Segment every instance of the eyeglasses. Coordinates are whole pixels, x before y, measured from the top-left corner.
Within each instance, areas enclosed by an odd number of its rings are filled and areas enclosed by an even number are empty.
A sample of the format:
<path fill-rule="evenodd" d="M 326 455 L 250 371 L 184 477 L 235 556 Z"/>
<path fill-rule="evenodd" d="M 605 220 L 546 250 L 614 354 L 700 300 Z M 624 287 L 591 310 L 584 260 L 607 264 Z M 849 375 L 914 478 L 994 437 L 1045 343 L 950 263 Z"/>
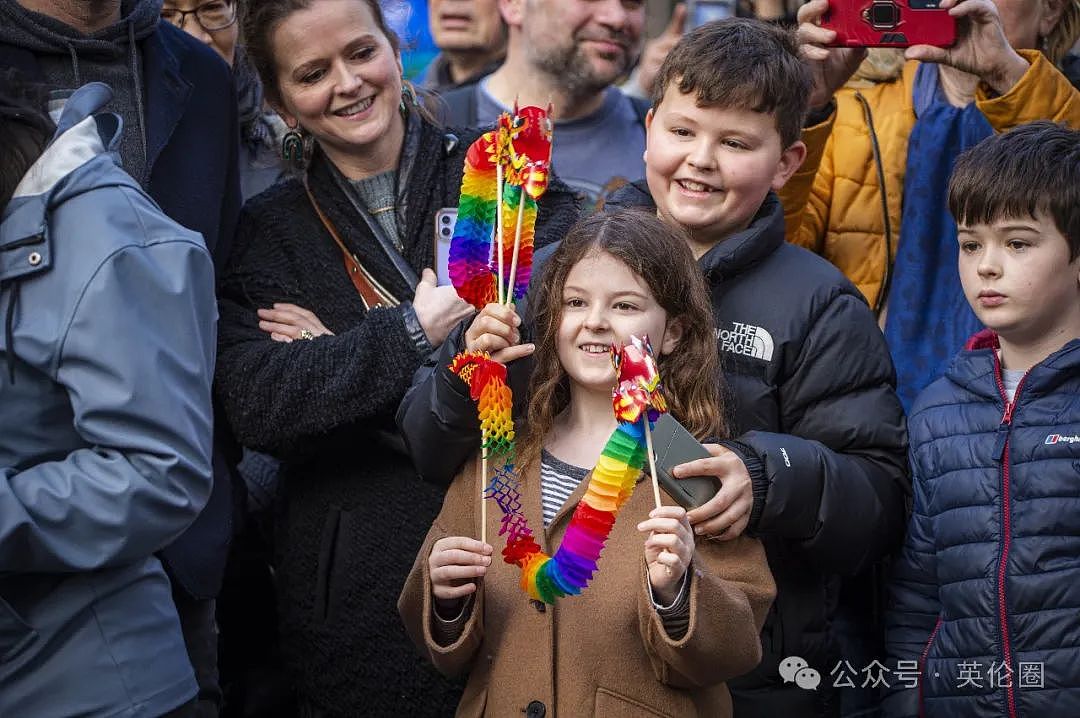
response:
<path fill-rule="evenodd" d="M 162 9 L 161 14 L 162 19 L 182 29 L 188 15 L 194 15 L 197 22 L 202 29 L 208 32 L 219 31 L 231 26 L 238 20 L 234 3 L 223 0 L 212 0 L 198 6 L 194 10 Z"/>

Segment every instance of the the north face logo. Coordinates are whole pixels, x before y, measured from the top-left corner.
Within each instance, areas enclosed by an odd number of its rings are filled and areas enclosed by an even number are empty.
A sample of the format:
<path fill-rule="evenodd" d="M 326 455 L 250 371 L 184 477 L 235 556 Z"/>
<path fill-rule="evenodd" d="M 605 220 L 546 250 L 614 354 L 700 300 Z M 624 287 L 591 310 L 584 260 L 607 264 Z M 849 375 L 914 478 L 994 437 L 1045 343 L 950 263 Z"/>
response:
<path fill-rule="evenodd" d="M 1069 435 L 1051 434 L 1046 437 L 1044 444 L 1049 445 L 1060 443 L 1080 443 L 1080 435 Z"/>
<path fill-rule="evenodd" d="M 763 328 L 738 322 L 727 322 L 715 331 L 719 342 L 721 351 L 752 357 L 768 361 L 772 360 L 774 349 L 773 339 L 769 332 Z"/>

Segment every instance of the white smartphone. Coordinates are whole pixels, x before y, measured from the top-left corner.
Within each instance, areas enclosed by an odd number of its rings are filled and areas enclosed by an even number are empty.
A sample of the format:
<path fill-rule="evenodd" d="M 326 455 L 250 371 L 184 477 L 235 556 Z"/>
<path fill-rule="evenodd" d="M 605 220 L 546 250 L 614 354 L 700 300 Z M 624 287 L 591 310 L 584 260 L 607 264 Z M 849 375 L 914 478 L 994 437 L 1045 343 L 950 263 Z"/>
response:
<path fill-rule="evenodd" d="M 435 217 L 435 226 L 434 247 L 435 269 L 438 279 L 438 286 L 447 286 L 451 284 L 449 273 L 449 252 L 459 209 L 455 207 L 444 207 L 437 211 Z"/>

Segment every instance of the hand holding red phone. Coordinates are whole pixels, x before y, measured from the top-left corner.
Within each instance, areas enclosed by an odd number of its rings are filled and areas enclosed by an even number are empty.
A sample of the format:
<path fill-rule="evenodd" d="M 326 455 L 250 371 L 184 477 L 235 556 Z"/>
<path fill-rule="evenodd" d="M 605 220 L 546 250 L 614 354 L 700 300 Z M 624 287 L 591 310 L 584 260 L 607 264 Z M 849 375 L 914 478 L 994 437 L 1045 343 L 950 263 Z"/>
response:
<path fill-rule="evenodd" d="M 915 45 L 905 50 L 905 58 L 944 64 L 977 76 L 999 94 L 1005 94 L 1017 83 L 1030 66 L 1011 46 L 1006 37 L 999 13 L 992 0 L 942 0 L 939 8 L 948 10 L 950 15 L 958 20 L 958 41 L 951 47 L 943 48 L 926 45 Z"/>
<path fill-rule="evenodd" d="M 866 56 L 866 48 L 830 47 L 837 37 L 836 31 L 821 27 L 820 23 L 829 8 L 829 0 L 812 0 L 799 8 L 797 16 L 799 24 L 797 32 L 801 54 L 811 67 L 813 80 L 810 102 L 810 109 L 818 109 L 828 104 L 835 92 L 846 83 Z"/>

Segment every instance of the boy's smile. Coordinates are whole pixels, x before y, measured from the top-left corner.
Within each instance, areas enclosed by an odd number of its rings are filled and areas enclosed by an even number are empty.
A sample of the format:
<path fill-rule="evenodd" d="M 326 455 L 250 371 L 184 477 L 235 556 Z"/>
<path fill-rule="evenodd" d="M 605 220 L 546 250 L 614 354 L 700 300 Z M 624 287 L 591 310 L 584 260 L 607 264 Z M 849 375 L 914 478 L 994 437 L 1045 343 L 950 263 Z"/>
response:
<path fill-rule="evenodd" d="M 750 110 L 716 107 L 698 107 L 696 94 L 683 94 L 674 81 L 668 88 L 660 104 L 647 118 L 646 179 L 661 217 L 690 231 L 695 251 L 699 256 L 711 246 L 748 226 L 770 190 L 782 187 L 801 162 L 806 151 L 801 141 L 784 150 L 773 115 Z"/>

